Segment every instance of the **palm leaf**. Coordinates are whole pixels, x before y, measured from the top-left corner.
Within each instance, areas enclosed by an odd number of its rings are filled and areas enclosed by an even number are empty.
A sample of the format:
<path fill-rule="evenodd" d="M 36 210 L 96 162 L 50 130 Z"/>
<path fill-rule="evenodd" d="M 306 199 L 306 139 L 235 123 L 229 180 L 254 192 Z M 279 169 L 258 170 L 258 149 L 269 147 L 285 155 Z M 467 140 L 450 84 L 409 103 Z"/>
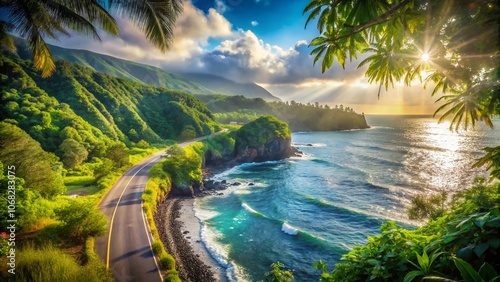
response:
<path fill-rule="evenodd" d="M 182 10 L 182 0 L 132 0 L 114 1 L 110 0 L 109 3 L 111 9 L 116 11 L 123 16 L 127 17 L 131 20 L 143 31 L 150 42 L 162 51 L 166 51 L 170 47 L 173 37 L 173 31 L 176 19 Z"/>

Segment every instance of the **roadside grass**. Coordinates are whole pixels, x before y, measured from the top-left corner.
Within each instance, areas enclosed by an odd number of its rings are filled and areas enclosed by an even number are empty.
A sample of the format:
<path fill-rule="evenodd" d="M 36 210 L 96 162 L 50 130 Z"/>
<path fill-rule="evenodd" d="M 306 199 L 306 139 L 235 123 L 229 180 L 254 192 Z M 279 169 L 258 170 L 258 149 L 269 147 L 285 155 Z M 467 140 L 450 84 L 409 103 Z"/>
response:
<path fill-rule="evenodd" d="M 89 261 L 82 266 L 70 255 L 66 253 L 62 250 L 48 243 L 43 246 L 38 248 L 30 244 L 25 245 L 18 254 L 17 260 L 15 279 L 17 281 L 32 281 L 36 282 L 53 281 L 73 281 L 77 282 L 104 281 L 112 281 L 112 277 L 111 273 L 101 266 L 97 265 L 93 262 Z"/>
<path fill-rule="evenodd" d="M 82 196 L 97 193 L 99 190 L 99 186 L 95 184 L 95 177 L 88 175 L 84 176 L 67 176 L 64 178 L 64 182 L 67 189 L 65 195 L 77 195 Z"/>

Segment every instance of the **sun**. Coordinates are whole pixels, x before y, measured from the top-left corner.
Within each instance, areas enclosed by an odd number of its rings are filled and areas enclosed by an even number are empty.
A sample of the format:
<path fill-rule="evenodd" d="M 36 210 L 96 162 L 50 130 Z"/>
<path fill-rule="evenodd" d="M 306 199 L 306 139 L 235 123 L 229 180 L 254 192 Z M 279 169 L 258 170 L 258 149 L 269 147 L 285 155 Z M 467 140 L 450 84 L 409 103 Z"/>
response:
<path fill-rule="evenodd" d="M 429 54 L 425 53 L 423 53 L 421 57 L 421 60 L 425 62 L 429 61 L 430 57 L 429 58 Z"/>

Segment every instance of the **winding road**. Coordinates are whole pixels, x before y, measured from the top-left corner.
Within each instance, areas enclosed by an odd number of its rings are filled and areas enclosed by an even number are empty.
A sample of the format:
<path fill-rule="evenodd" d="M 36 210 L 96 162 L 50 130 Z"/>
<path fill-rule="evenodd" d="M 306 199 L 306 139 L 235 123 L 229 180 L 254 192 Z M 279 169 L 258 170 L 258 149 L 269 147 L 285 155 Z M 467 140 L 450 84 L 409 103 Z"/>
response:
<path fill-rule="evenodd" d="M 145 281 L 150 282 L 163 281 L 163 273 L 160 266 L 158 257 L 153 252 L 151 246 L 153 238 L 142 208 L 142 196 L 148 180 L 149 170 L 160 161 L 165 152 L 162 151 L 153 155 L 126 171 L 104 197 L 99 205 L 100 211 L 109 218 L 108 231 L 104 236 L 95 239 L 95 250 L 99 257 L 105 262 L 107 267 L 112 269 L 115 281 Z M 210 135 L 179 144 L 181 148 L 203 139 L 214 136 Z M 226 132 L 226 129 L 218 133 Z"/>

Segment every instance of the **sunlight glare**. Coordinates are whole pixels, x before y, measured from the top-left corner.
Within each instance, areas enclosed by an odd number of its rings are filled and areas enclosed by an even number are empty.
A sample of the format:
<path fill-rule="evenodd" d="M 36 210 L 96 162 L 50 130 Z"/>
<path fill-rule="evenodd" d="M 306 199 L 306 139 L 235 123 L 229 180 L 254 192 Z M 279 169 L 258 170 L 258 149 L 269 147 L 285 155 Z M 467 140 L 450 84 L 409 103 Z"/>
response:
<path fill-rule="evenodd" d="M 429 54 L 425 53 L 423 53 L 421 57 L 421 60 L 425 62 L 429 61 L 430 57 L 429 58 Z"/>

